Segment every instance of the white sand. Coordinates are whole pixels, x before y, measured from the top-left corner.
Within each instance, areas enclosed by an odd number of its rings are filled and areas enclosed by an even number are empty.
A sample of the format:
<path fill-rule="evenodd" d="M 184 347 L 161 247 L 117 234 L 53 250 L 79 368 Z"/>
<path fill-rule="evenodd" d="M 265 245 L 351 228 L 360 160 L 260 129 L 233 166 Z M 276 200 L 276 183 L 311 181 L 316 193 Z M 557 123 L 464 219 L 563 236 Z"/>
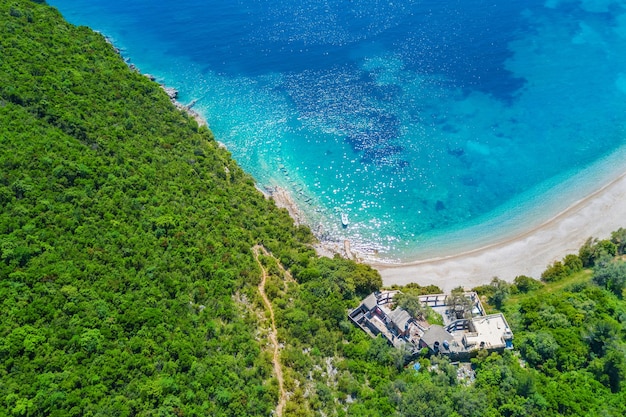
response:
<path fill-rule="evenodd" d="M 398 284 L 402 285 L 413 282 L 423 285 L 435 284 L 447 291 L 458 286 L 468 288 L 489 283 L 494 276 L 511 282 L 517 275 L 527 275 L 538 279 L 548 264 L 561 259 L 569 253 L 577 253 L 579 249 L 589 237 L 608 238 L 611 232 L 621 227 L 626 227 L 626 172 L 611 183 L 574 204 L 550 220 L 535 228 L 506 241 L 456 255 L 400 264 L 370 264 L 380 271 L 385 285 Z"/>

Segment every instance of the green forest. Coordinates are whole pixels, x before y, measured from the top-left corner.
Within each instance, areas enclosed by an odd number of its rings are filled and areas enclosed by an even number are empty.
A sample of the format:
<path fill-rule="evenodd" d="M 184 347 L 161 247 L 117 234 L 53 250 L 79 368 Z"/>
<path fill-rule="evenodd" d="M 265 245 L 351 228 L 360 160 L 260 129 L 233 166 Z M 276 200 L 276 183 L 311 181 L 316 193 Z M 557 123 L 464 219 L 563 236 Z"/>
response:
<path fill-rule="evenodd" d="M 476 289 L 490 309 L 504 311 L 513 329 L 515 350 L 472 358 L 473 379 L 459 377 L 459 368 L 444 357 L 422 354 L 420 372 L 406 365 L 406 354 L 389 346 L 383 338 L 373 339 L 349 322 L 346 314 L 365 296 L 383 286 L 379 273 L 370 267 L 340 258 L 318 257 L 312 247 L 315 238 L 306 226 L 295 226 L 288 213 L 263 196 L 209 130 L 172 104 L 161 86 L 129 67 L 103 36 L 85 27 L 72 26 L 43 1 L 0 0 L 0 416 L 367 416 L 626 416 L 626 229 L 620 229 L 604 240 L 590 239 L 578 252 L 548 266 L 541 277 L 518 276 L 512 284 L 497 279 Z M 413 294 L 439 290 L 412 284 L 403 290 Z M 281 377 L 277 376 L 273 354 L 276 350 Z"/>

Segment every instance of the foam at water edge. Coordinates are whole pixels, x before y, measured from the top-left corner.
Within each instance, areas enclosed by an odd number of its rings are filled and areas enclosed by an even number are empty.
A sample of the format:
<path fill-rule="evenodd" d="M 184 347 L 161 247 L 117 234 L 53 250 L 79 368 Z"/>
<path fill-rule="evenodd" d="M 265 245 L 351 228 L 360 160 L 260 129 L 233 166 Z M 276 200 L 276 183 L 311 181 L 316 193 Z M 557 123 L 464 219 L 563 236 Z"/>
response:
<path fill-rule="evenodd" d="M 500 243 L 527 233 L 558 215 L 573 205 L 611 183 L 626 172 L 623 162 L 626 157 L 626 145 L 622 147 L 593 164 L 577 172 L 568 172 L 541 184 L 513 199 L 492 212 L 457 230 L 443 231 L 431 237 L 423 244 L 418 243 L 399 252 L 397 258 L 388 259 L 366 256 L 369 261 L 386 263 L 408 262 L 449 256 Z"/>
<path fill-rule="evenodd" d="M 439 256 L 511 237 L 549 218 L 604 183 L 623 164 L 617 159 L 596 161 L 624 143 L 624 131 L 626 55 L 619 53 L 626 48 L 626 19 L 580 10 L 572 15 L 555 3 L 546 10 L 542 1 L 487 2 L 482 1 L 452 2 L 407 1 L 394 6 L 372 1 L 359 3 L 365 9 L 346 8 L 343 2 L 326 2 L 325 9 L 308 0 L 295 1 L 278 10 L 263 9 L 264 2 L 189 1 L 183 9 L 165 3 L 108 1 L 54 0 L 75 23 L 87 24 L 109 35 L 140 70 L 156 75 L 158 81 L 177 88 L 181 102 L 192 102 L 242 167 L 253 175 L 261 187 L 278 185 L 288 190 L 305 214 L 312 229 L 325 238 L 340 242 L 349 238 L 353 248 L 373 258 L 394 261 Z M 341 227 L 340 212 L 349 214 L 350 227 Z"/>

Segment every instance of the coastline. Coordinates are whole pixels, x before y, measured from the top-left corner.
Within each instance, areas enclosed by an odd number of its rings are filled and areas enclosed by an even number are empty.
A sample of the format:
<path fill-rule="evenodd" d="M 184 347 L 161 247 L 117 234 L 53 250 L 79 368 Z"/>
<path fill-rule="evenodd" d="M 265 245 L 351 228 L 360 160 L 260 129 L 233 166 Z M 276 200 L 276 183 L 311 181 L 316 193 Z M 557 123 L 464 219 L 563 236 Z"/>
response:
<path fill-rule="evenodd" d="M 588 237 L 606 238 L 610 232 L 626 224 L 621 222 L 621 216 L 626 213 L 626 209 L 620 201 L 606 202 L 609 208 L 595 207 L 596 200 L 606 200 L 605 195 L 614 184 L 625 178 L 623 173 L 605 186 L 589 194 L 562 211 L 545 209 L 548 216 L 558 212 L 554 217 L 534 227 L 522 220 L 521 227 L 509 238 L 500 235 L 501 240 L 491 243 L 477 236 L 476 249 L 468 250 L 469 246 L 460 245 L 452 251 L 438 252 L 439 246 L 431 245 L 436 249 L 428 253 L 424 251 L 420 260 L 396 263 L 385 263 L 369 258 L 367 253 L 360 252 L 356 241 L 350 242 L 341 237 L 320 233 L 315 221 L 308 224 L 321 242 L 314 247 L 320 255 L 331 257 L 336 254 L 366 263 L 379 270 L 385 284 L 416 282 L 421 283 L 434 283 L 446 288 L 461 285 L 470 286 L 488 283 L 494 275 L 510 281 L 517 275 L 525 274 L 537 278 L 549 263 L 562 258 L 566 253 L 576 252 Z M 304 204 L 301 210 L 287 190 L 277 188 L 277 192 L 272 196 L 278 206 L 286 208 L 296 224 L 307 224 L 307 213 Z M 175 106 L 197 120 L 201 125 L 207 122 L 192 108 L 196 103 L 194 99 L 186 106 L 177 101 L 175 90 L 161 84 Z M 128 58 L 123 57 L 127 64 L 136 71 L 142 73 Z M 604 181 L 597 184 L 604 184 L 610 181 Z M 154 80 L 149 74 L 143 74 Z M 623 202 L 625 196 L 620 193 Z M 123 54 L 116 48 L 118 54 Z"/>
<path fill-rule="evenodd" d="M 299 208 L 289 193 L 283 188 L 279 186 L 269 187 L 262 189 L 257 186 L 257 189 L 267 198 L 273 199 L 277 207 L 286 209 L 293 220 L 296 226 L 304 224 L 301 210 Z"/>
<path fill-rule="evenodd" d="M 360 261 L 356 254 L 351 251 L 349 240 L 339 241 L 332 241 L 321 237 L 316 234 L 311 226 L 306 223 L 304 214 L 300 209 L 290 193 L 284 188 L 279 186 L 267 187 L 261 189 L 257 184 L 257 189 L 267 198 L 273 199 L 277 207 L 286 209 L 293 220 L 296 226 L 303 225 L 308 225 L 311 229 L 318 240 L 319 241 L 312 246 L 318 255 L 332 258 L 337 254 L 345 258 Z"/>
<path fill-rule="evenodd" d="M 495 277 L 511 282 L 516 276 L 525 275 L 538 279 L 548 265 L 570 253 L 576 253 L 589 237 L 607 239 L 613 231 L 626 226 L 623 216 L 626 212 L 626 172 L 622 172 L 602 187 L 575 202 L 545 222 L 498 242 L 453 254 L 406 262 L 392 263 L 373 260 L 365 253 L 352 249 L 350 240 L 335 239 L 315 233 L 314 225 L 308 224 L 306 214 L 300 208 L 287 189 L 279 186 L 256 188 L 268 198 L 272 198 L 279 208 L 285 208 L 296 225 L 308 225 L 319 240 L 313 247 L 318 255 L 331 258 L 336 255 L 369 265 L 380 272 L 384 286 L 413 284 L 438 285 L 445 293 L 459 286 L 469 289 L 476 286 L 487 284 Z M 174 105 L 194 119 L 201 126 L 208 126 L 206 120 L 192 108 L 195 101 L 186 106 L 177 100 L 178 92 L 173 88 L 159 83 Z M 155 78 L 149 74 L 142 74 L 156 82 Z M 134 65 L 129 65 L 140 73 Z"/>
<path fill-rule="evenodd" d="M 129 67 L 134 70 L 146 77 L 152 81 L 158 83 L 161 88 L 167 95 L 174 106 L 181 111 L 185 113 L 192 118 L 197 122 L 199 126 L 204 126 L 208 127 L 208 124 L 203 116 L 191 108 L 196 104 L 197 100 L 193 100 L 190 104 L 186 105 L 178 101 L 178 90 L 175 89 L 157 81 L 156 77 L 151 74 L 147 73 L 142 73 L 134 64 L 130 64 Z"/>
<path fill-rule="evenodd" d="M 337 255 L 367 264 L 378 270 L 386 287 L 394 284 L 405 285 L 413 282 L 423 285 L 434 284 L 447 291 L 459 286 L 468 288 L 489 283 L 495 277 L 511 282 L 518 274 L 538 278 L 548 265 L 570 253 L 576 253 L 589 237 L 605 239 L 615 230 L 626 225 L 622 218 L 626 211 L 626 171 L 607 184 L 577 201 L 550 219 L 536 226 L 521 230 L 511 237 L 470 250 L 459 247 L 458 252 L 414 261 L 394 263 L 378 261 L 354 248 L 349 240 L 320 233 L 321 228 L 307 222 L 307 213 L 302 211 L 287 189 L 278 186 L 261 188 L 257 187 L 267 198 L 272 198 L 277 206 L 286 209 L 296 225 L 308 225 L 319 240 L 313 247 L 319 256 L 333 257 Z M 157 81 L 155 76 L 140 71 L 129 59 L 125 59 L 130 68 L 158 83 L 178 109 L 186 113 L 200 125 L 209 126 L 201 114 L 192 109 L 196 102 L 185 105 L 178 101 L 178 90 Z"/>
<path fill-rule="evenodd" d="M 396 284 L 403 285 L 413 282 L 423 285 L 437 284 L 444 292 L 459 286 L 468 288 L 489 283 L 495 277 L 511 282 L 517 275 L 526 275 L 538 279 L 548 265 L 570 253 L 577 253 L 579 249 L 589 237 L 604 239 L 609 237 L 611 232 L 621 227 L 626 227 L 624 215 L 626 214 L 626 172 L 623 172 L 606 185 L 576 202 L 550 219 L 540 225 L 504 241 L 484 246 L 480 248 L 448 256 L 395 264 L 371 262 L 366 262 L 380 272 L 385 286 Z"/>
<path fill-rule="evenodd" d="M 142 72 L 135 64 L 131 63 L 130 58 L 123 56 L 121 49 L 117 47 L 111 38 L 99 31 L 95 30 L 93 31 L 104 37 L 105 40 L 124 61 L 130 69 L 158 84 L 160 87 L 166 94 L 169 98 L 171 102 L 176 108 L 185 113 L 196 121 L 199 126 L 204 126 L 208 127 L 208 124 L 205 118 L 199 113 L 191 108 L 196 104 L 197 100 L 194 100 L 187 105 L 184 104 L 178 100 L 178 90 L 158 81 L 156 76 L 149 73 Z"/>
<path fill-rule="evenodd" d="M 421 285 L 436 285 L 448 292 L 459 285 L 467 289 L 489 283 L 495 277 L 511 282 L 516 276 L 525 275 L 538 279 L 547 266 L 571 253 L 576 253 L 589 237 L 607 239 L 613 231 L 626 226 L 626 171 L 614 171 L 612 175 L 606 172 L 597 183 L 604 184 L 543 222 L 523 228 L 513 235 L 476 248 L 460 250 L 451 254 L 413 261 L 394 263 L 378 261 L 352 248 L 349 240 L 336 239 L 332 236 L 323 236 L 315 232 L 313 225 L 307 223 L 307 217 L 286 189 L 278 186 L 259 189 L 267 198 L 273 198 L 277 206 L 288 210 L 296 225 L 308 224 L 320 242 L 313 246 L 319 256 L 333 257 L 337 254 L 343 257 L 367 264 L 378 270 L 382 277 L 384 286 L 417 283 Z M 611 162 L 622 156 L 617 152 Z"/>

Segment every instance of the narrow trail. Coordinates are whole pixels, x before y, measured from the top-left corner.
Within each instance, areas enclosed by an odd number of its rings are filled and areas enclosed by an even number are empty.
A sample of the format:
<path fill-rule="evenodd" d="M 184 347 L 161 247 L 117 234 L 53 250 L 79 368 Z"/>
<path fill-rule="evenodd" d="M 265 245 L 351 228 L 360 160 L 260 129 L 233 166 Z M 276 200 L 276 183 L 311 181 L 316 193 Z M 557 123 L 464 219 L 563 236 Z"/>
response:
<path fill-rule="evenodd" d="M 256 245 L 254 249 L 255 251 L 261 250 L 263 253 L 263 255 L 273 258 L 277 263 L 278 266 L 284 274 L 287 282 L 291 282 L 295 283 L 296 281 L 295 280 L 289 271 L 285 269 L 279 259 L 269 252 L 267 250 L 264 246 L 260 245 Z"/>
<path fill-rule="evenodd" d="M 279 357 L 279 346 L 277 336 L 277 332 L 274 313 L 271 303 L 265 292 L 265 285 L 268 275 L 266 270 L 259 259 L 259 251 L 262 251 L 264 255 L 271 256 L 264 247 L 257 245 L 253 247 L 253 251 L 255 259 L 262 271 L 262 279 L 259 285 L 259 291 L 266 307 L 270 311 L 271 329 L 269 336 L 270 340 L 274 346 L 273 351 L 273 358 L 272 360 L 279 387 L 279 400 L 276 409 L 276 415 L 282 417 L 287 400 L 287 394 L 284 388 L 284 380 L 282 370 L 282 366 Z M 288 274 L 279 262 L 280 268 Z M 289 277 L 293 280 L 293 279 L 289 273 Z"/>

